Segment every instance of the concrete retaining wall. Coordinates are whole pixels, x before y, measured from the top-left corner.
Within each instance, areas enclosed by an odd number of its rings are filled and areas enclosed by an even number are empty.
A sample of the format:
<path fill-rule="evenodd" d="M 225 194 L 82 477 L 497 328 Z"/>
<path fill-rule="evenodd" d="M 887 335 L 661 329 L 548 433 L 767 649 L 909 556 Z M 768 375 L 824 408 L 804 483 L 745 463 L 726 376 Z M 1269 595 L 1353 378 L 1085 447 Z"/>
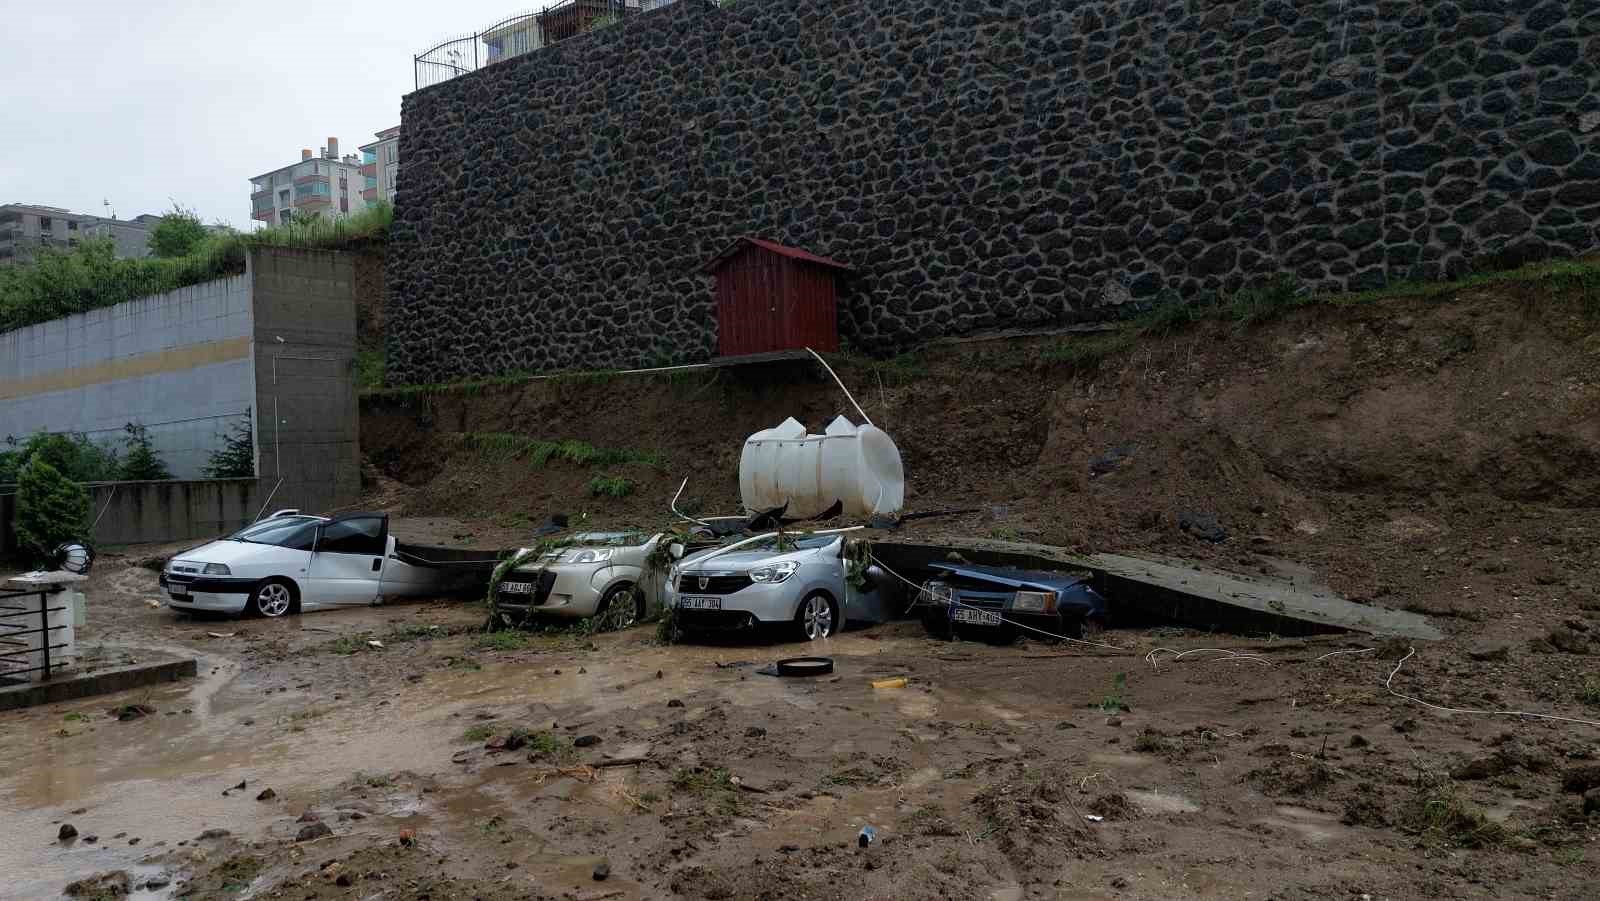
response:
<path fill-rule="evenodd" d="M 35 432 L 84 432 L 94 443 L 121 448 L 125 423 L 145 424 L 155 448 L 176 478 L 198 478 L 225 431 L 244 418 L 255 399 L 251 367 L 252 303 L 249 275 L 239 275 L 60 319 L 0 335 L 0 436 L 22 439 Z"/>

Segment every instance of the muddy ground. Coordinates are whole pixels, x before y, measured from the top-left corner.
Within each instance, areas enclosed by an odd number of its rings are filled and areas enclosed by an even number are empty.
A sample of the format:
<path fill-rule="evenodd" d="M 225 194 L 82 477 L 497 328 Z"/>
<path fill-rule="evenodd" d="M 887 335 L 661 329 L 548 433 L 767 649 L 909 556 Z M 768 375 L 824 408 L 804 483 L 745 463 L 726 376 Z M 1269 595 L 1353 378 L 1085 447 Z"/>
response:
<path fill-rule="evenodd" d="M 890 365 L 840 360 L 841 373 L 905 455 L 909 510 L 972 509 L 908 526 L 901 534 L 1039 541 L 1082 551 L 1166 553 L 1242 572 L 1299 572 L 1362 603 L 1429 613 L 1447 638 L 1415 647 L 1348 636 L 1312 639 L 1113 627 L 1105 648 L 934 642 L 909 622 L 852 631 L 805 649 L 776 640 L 659 645 L 649 625 L 614 634 L 483 635 L 481 606 L 440 603 L 335 611 L 282 621 L 193 621 L 154 607 L 156 573 L 133 564 L 156 548 L 103 559 L 90 584 L 88 641 L 111 648 L 198 654 L 201 676 L 191 683 L 0 715 L 0 897 L 55 897 L 71 880 L 121 871 L 138 898 L 1278 898 L 1593 898 L 1600 875 L 1600 362 L 1600 333 L 1574 300 L 1525 283 L 1373 305 L 1311 308 L 1255 326 L 1210 322 L 1103 354 L 1068 351 L 1066 338 L 941 345 Z M 572 380 L 364 401 L 370 507 L 406 514 L 394 528 L 414 540 L 493 547 L 517 545 L 551 512 L 599 526 L 658 526 L 682 477 L 687 507 L 731 513 L 741 438 L 793 414 L 815 428 L 846 408 L 830 382 L 725 371 L 710 377 Z M 462 436 L 492 433 L 657 453 L 654 462 L 540 463 L 525 453 L 485 453 Z M 760 676 L 756 666 L 805 650 L 832 654 L 837 672 L 814 682 Z M 586 487 L 597 474 L 634 479 L 632 496 L 596 497 Z M 1568 720 L 1440 711 L 1400 695 L 1460 709 L 1539 712 Z M 143 702 L 156 712 L 124 723 L 106 711 Z M 898 674 L 906 687 L 874 690 L 869 681 Z M 80 897 L 121 887 L 117 874 Z"/>
<path fill-rule="evenodd" d="M 193 620 L 147 604 L 158 595 L 155 572 L 134 565 L 146 551 L 103 560 L 90 584 L 88 642 L 188 650 L 202 661 L 194 682 L 2 715 L 5 898 L 55 897 L 71 880 L 122 870 L 138 898 L 1356 898 L 1591 897 L 1600 868 L 1600 820 L 1583 816 L 1583 780 L 1600 782 L 1600 728 L 1551 721 L 1442 714 L 1385 693 L 1384 680 L 1409 647 L 1336 637 L 1306 641 L 1112 629 L 1116 651 L 1027 642 L 1011 647 L 932 641 L 910 622 L 849 631 L 814 649 L 835 656 L 836 673 L 811 682 L 758 675 L 756 665 L 802 650 L 777 638 L 661 646 L 648 624 L 622 633 L 484 636 L 480 605 L 445 603 L 355 609 L 276 620 Z M 1394 689 L 1448 704 L 1539 709 L 1595 718 L 1571 692 L 1593 674 L 1595 621 L 1570 616 L 1578 640 L 1564 650 L 1528 642 L 1550 628 L 1532 621 L 1492 642 L 1472 637 L 1420 648 L 1395 679 Z M 155 708 L 146 718 L 118 722 L 107 710 L 131 702 Z M 1155 653 L 1224 646 L 1250 658 Z M 418 530 L 437 538 L 458 526 L 434 519 Z M 904 675 L 905 688 L 873 689 L 870 680 Z M 879 839 L 863 850 L 856 840 L 865 824 Z M 65 821 L 79 838 L 56 840 Z"/>

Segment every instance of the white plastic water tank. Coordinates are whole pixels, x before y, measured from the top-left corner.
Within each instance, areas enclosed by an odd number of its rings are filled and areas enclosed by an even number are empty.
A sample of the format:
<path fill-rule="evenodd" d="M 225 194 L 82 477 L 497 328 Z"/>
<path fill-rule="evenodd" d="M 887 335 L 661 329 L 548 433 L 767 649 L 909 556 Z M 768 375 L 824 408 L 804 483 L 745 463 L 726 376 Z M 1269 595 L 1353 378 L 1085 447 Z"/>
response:
<path fill-rule="evenodd" d="M 895 514 L 902 508 L 904 497 L 904 473 L 898 448 L 886 432 L 869 424 L 858 427 L 840 415 L 819 435 L 808 434 L 804 426 L 791 417 L 777 427 L 752 434 L 746 441 L 740 460 L 740 483 L 743 505 L 752 512 L 787 505 L 786 517 L 803 518 L 814 516 L 841 501 L 844 515 L 864 518 L 879 514 Z"/>

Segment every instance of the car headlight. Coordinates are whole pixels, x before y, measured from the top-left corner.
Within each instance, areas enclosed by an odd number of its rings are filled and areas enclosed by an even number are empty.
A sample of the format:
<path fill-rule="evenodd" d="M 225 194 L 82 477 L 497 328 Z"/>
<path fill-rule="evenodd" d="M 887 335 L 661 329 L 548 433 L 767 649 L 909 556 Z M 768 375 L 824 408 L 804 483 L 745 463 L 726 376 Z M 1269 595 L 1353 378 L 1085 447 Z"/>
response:
<path fill-rule="evenodd" d="M 791 577 L 799 567 L 799 563 L 795 561 L 786 561 L 752 570 L 749 575 L 754 582 L 763 583 L 781 583 Z"/>
<path fill-rule="evenodd" d="M 1011 607 L 1012 611 L 1038 613 L 1052 613 L 1055 609 L 1056 594 L 1052 592 L 1019 591 L 1015 594 Z"/>
<path fill-rule="evenodd" d="M 570 552 L 571 556 L 565 558 L 563 562 L 578 564 L 604 562 L 610 560 L 614 553 L 614 549 L 583 549 Z"/>
<path fill-rule="evenodd" d="M 231 575 L 231 570 L 227 565 L 215 563 L 205 564 L 203 569 L 203 573 L 209 575 Z"/>
<path fill-rule="evenodd" d="M 938 582 L 929 582 L 924 584 L 922 592 L 925 601 L 940 605 L 948 605 L 954 602 L 954 591 L 949 585 Z"/>

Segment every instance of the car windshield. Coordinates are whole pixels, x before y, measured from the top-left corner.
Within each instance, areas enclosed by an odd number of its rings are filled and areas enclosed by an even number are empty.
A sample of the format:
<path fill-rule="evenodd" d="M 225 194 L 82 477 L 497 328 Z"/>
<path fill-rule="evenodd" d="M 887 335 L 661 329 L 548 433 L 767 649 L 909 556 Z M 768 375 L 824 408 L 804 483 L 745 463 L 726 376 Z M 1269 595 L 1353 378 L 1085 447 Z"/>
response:
<path fill-rule="evenodd" d="M 592 547 L 618 547 L 642 545 L 649 540 L 649 536 L 635 532 L 589 532 L 575 535 L 572 540 L 573 545 Z"/>
<path fill-rule="evenodd" d="M 781 536 L 775 535 L 755 541 L 739 550 L 790 552 L 800 550 L 812 550 L 826 547 L 839 539 L 839 535 L 831 534 L 809 535 L 798 535 L 786 534 Z"/>
<path fill-rule="evenodd" d="M 301 539 L 314 530 L 318 519 L 314 517 L 304 516 L 288 516 L 273 518 L 252 524 L 230 536 L 231 540 L 288 547 L 297 546 L 302 543 Z"/>

